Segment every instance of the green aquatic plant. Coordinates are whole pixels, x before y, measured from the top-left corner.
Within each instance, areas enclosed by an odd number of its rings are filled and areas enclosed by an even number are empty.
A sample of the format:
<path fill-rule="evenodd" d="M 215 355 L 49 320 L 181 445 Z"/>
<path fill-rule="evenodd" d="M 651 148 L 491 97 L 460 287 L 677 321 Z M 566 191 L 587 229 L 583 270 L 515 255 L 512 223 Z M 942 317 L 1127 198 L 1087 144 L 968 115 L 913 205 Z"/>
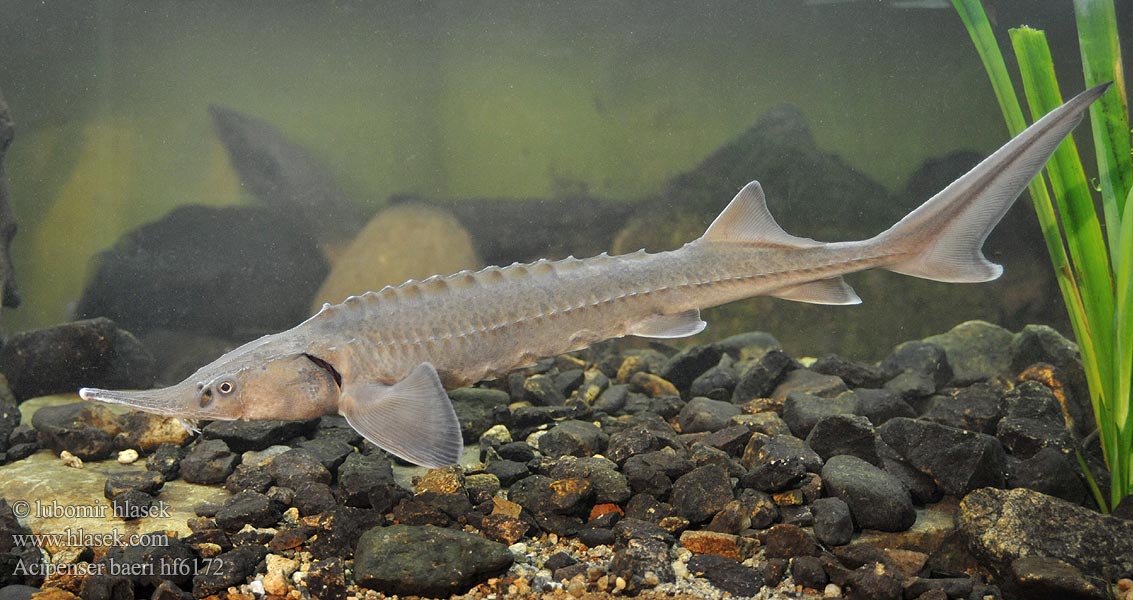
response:
<path fill-rule="evenodd" d="M 1131 165 L 1129 117 L 1113 0 L 1074 0 L 1086 88 L 1112 81 L 1110 89 L 1090 108 L 1092 129 L 1099 174 L 1095 180 L 1088 179 L 1073 138 L 1067 138 L 1045 168 L 1046 178 L 1036 177 L 1029 188 L 1081 354 L 1099 438 L 1110 477 L 1110 493 L 1107 501 L 1082 457 L 1078 457 L 1095 498 L 1105 513 L 1133 491 L 1133 417 L 1130 398 L 1133 393 L 1133 169 Z M 987 17 L 979 0 L 952 0 L 984 64 L 1012 136 L 1027 127 L 1023 112 Z M 1008 31 L 1031 114 L 1034 120 L 1062 103 L 1045 33 L 1022 26 Z M 1095 207 L 1094 193 L 1101 194 L 1101 217 Z"/>

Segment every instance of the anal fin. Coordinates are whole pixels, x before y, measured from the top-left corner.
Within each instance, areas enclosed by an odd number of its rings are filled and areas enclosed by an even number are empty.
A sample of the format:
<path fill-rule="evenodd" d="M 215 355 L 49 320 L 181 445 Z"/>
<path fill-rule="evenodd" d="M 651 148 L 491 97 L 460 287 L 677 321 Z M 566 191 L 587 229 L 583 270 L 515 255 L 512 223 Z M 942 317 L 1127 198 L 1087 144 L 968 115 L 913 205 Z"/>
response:
<path fill-rule="evenodd" d="M 837 277 L 819 280 L 777 290 L 769 295 L 779 298 L 806 303 L 834 305 L 845 305 L 860 304 L 861 300 L 851 286 L 850 287 L 841 276 Z"/>
<path fill-rule="evenodd" d="M 370 441 L 394 455 L 416 464 L 428 467 L 448 466 L 457 462 L 463 450 L 463 442 L 459 422 L 435 369 L 430 363 L 422 363 L 404 379 L 391 386 L 378 383 L 346 382 L 339 404 L 339 411 L 353 428 Z"/>
<path fill-rule="evenodd" d="M 702 320 L 698 309 L 691 309 L 683 312 L 672 314 L 662 314 L 649 317 L 635 324 L 628 332 L 631 335 L 654 338 L 677 338 L 691 336 L 703 331 L 707 324 Z"/>

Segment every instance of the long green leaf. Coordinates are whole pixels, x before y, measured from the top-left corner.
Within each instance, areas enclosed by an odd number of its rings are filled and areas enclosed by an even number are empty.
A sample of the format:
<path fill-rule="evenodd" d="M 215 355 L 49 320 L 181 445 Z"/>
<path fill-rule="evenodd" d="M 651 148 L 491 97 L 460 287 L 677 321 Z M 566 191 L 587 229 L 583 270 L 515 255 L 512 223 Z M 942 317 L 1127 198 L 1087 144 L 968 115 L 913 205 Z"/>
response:
<path fill-rule="evenodd" d="M 1122 496 L 1133 493 L 1133 405 L 1133 327 L 1133 188 L 1126 197 L 1119 235 L 1115 235 L 1120 249 L 1114 258 L 1116 293 L 1116 310 L 1114 319 L 1116 335 L 1115 362 L 1113 389 L 1113 411 L 1118 430 L 1117 442 L 1119 448 L 1124 448 L 1125 467 L 1121 472 L 1122 481 L 1114 483 L 1115 491 L 1111 494 L 1113 503 L 1119 502 Z"/>
<path fill-rule="evenodd" d="M 1103 198 L 1103 208 L 1107 229 L 1115 233 L 1119 230 L 1121 217 L 1128 192 L 1133 188 L 1133 174 L 1127 97 L 1113 0 L 1074 0 L 1086 87 L 1112 81 L 1114 86 L 1090 108 L 1091 119 Z M 1117 241 L 1118 235 L 1110 235 L 1111 257 L 1118 254 Z"/>
<path fill-rule="evenodd" d="M 1102 359 L 1098 364 L 1100 382 L 1108 388 L 1112 379 L 1111 364 L 1105 357 L 1113 356 L 1113 340 L 1114 291 L 1107 250 L 1087 178 L 1072 135 L 1062 143 L 1053 155 L 1047 167 L 1073 266 L 1073 272 L 1078 283 L 1090 332 L 1089 343 L 1093 344 L 1093 354 Z M 1062 104 L 1062 98 L 1053 68 L 1053 60 L 1043 31 L 1023 27 L 1009 30 L 1033 118 L 1038 118 Z M 1103 391 L 1103 397 L 1108 399 L 1112 395 Z"/>

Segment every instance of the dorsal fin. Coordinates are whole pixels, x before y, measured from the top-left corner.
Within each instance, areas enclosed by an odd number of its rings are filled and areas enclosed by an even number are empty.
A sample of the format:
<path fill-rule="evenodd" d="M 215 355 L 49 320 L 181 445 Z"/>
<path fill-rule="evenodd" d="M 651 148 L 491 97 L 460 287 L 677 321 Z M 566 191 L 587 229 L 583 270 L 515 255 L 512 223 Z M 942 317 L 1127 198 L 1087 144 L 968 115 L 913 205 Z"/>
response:
<path fill-rule="evenodd" d="M 822 244 L 814 240 L 793 236 L 784 231 L 776 222 L 767 207 L 764 194 L 758 181 L 752 181 L 743 188 L 717 217 L 702 236 L 701 240 L 713 242 L 740 242 L 797 247 L 812 247 Z"/>

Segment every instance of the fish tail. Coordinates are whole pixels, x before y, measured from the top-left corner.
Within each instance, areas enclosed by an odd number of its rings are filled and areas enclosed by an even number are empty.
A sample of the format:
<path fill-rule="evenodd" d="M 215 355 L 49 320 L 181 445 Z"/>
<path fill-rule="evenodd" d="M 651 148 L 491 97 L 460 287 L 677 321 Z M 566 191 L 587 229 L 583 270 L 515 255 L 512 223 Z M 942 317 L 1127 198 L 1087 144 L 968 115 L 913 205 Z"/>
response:
<path fill-rule="evenodd" d="M 1079 124 L 1088 108 L 1111 85 L 1107 83 L 1085 91 L 1049 113 L 896 224 L 870 241 L 893 255 L 893 261 L 883 267 L 895 272 L 942 282 L 978 282 L 994 280 L 1002 274 L 1002 267 L 990 261 L 983 255 L 981 247 L 991 231 L 1069 133 Z"/>

